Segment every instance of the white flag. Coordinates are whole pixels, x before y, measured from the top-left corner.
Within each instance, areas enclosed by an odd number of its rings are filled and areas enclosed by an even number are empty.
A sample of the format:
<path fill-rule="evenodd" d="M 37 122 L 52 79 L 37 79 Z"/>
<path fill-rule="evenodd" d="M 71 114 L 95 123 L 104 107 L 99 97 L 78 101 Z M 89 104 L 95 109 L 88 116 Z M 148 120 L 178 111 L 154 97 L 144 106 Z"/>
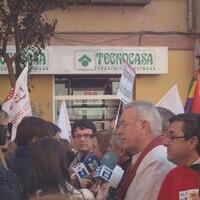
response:
<path fill-rule="evenodd" d="M 118 91 L 117 93 L 117 97 L 125 104 L 130 103 L 133 101 L 133 87 L 135 79 L 135 75 L 136 75 L 134 70 L 133 69 L 128 63 L 124 63 L 122 67 L 123 71 L 122 72 L 121 78 Z"/>
<path fill-rule="evenodd" d="M 163 107 L 168 109 L 172 111 L 175 114 L 184 113 L 184 111 L 180 96 L 179 95 L 177 84 L 175 84 L 162 98 L 156 105 L 157 106 Z"/>
<path fill-rule="evenodd" d="M 15 139 L 16 135 L 16 129 L 18 125 L 25 116 L 31 116 L 32 114 L 32 112 L 30 104 L 28 89 L 27 85 L 28 71 L 28 63 L 27 65 L 22 72 L 18 78 L 16 82 L 15 87 L 10 89 L 9 93 L 5 101 L 2 106 L 2 109 L 8 113 L 9 115 L 9 122 L 13 124 L 12 129 L 11 141 L 13 141 Z"/>
<path fill-rule="evenodd" d="M 71 128 L 68 114 L 66 106 L 65 101 L 63 101 L 60 107 L 60 113 L 58 119 L 58 125 L 61 130 L 60 137 L 63 139 L 67 139 L 68 141 L 71 135 Z"/>

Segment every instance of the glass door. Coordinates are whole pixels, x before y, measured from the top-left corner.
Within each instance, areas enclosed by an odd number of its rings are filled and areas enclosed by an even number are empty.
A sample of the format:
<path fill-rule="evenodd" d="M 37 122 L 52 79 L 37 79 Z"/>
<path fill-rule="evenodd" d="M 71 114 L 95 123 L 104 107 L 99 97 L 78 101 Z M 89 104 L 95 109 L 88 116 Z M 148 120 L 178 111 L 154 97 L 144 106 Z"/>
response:
<path fill-rule="evenodd" d="M 116 95 L 118 89 L 119 81 L 119 77 L 99 76 L 96 77 L 92 76 L 69 76 L 71 77 L 63 76 L 55 76 L 55 108 L 56 114 L 55 118 L 56 122 L 59 114 L 60 105 L 63 100 L 65 100 L 70 120 L 72 124 L 75 120 L 84 119 L 88 119 L 94 122 L 98 130 L 106 129 L 109 128 L 109 124 L 112 119 L 116 116 L 118 108 L 119 102 Z"/>

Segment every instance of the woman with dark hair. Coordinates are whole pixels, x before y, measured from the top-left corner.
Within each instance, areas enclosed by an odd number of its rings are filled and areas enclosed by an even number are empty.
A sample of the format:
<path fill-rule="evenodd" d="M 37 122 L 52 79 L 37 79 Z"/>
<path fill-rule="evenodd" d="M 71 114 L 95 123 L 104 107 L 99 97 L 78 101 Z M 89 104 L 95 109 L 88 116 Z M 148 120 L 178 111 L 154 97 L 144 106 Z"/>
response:
<path fill-rule="evenodd" d="M 24 185 L 25 171 L 27 170 L 27 166 L 30 158 L 29 147 L 31 143 L 39 138 L 47 136 L 48 134 L 46 127 L 46 121 L 40 118 L 32 116 L 28 117 L 24 117 L 17 127 L 16 137 L 15 142 L 17 146 L 15 151 L 13 155 L 10 155 L 9 162 L 9 166 L 19 177 L 21 181 L 22 185 Z"/>
<path fill-rule="evenodd" d="M 48 135 L 48 132 L 46 128 L 47 121 L 44 120 L 44 119 L 32 116 L 28 117 L 24 117 L 20 123 L 19 124 L 17 128 L 16 136 L 15 141 L 15 142 L 18 146 L 21 145 L 28 145 L 32 142 L 37 139 Z"/>
<path fill-rule="evenodd" d="M 68 197 L 75 196 L 78 198 L 82 197 L 81 193 L 72 188 L 72 186 L 68 184 L 69 179 L 69 175 L 68 171 L 69 163 L 66 159 L 65 151 L 63 147 L 57 140 L 50 138 L 42 138 L 33 143 L 30 148 L 30 163 L 29 170 L 26 177 L 26 181 L 25 196 L 29 199 L 39 199 L 46 196 L 56 199 L 63 197 L 63 196 Z M 89 198 L 84 198 L 87 199 Z"/>

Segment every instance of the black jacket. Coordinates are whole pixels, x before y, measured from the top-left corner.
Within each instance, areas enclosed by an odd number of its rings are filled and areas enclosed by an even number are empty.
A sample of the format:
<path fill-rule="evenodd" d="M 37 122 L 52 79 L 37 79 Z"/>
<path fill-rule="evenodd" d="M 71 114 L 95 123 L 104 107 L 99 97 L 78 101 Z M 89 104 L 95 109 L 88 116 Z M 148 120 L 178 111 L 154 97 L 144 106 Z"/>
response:
<path fill-rule="evenodd" d="M 0 165 L 0 200 L 21 200 L 22 198 L 22 188 L 18 177 L 15 173 L 10 170 L 6 169 L 4 166 Z"/>

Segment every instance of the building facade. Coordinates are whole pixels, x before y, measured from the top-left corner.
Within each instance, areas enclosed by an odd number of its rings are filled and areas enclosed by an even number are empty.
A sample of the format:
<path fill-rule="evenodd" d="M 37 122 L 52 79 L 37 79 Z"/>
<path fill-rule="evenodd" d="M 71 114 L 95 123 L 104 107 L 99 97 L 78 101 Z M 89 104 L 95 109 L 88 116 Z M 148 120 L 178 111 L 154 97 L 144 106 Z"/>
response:
<path fill-rule="evenodd" d="M 45 58 L 45 65 L 39 70 L 31 75 L 31 81 L 32 89 L 30 96 L 34 112 L 46 119 L 51 120 L 56 122 L 62 100 L 65 100 L 68 107 L 69 116 L 72 121 L 81 118 L 86 118 L 96 121 L 98 128 L 105 128 L 109 120 L 113 118 L 116 114 L 119 102 L 116 97 L 116 93 L 120 77 L 120 66 L 123 60 L 130 62 L 130 65 L 137 69 L 137 73 L 134 91 L 134 98 L 157 103 L 161 98 L 173 85 L 177 83 L 183 105 L 186 99 L 189 84 L 193 75 L 195 63 L 195 47 L 198 42 L 198 29 L 196 34 L 193 33 L 194 24 L 189 21 L 192 17 L 194 13 L 194 6 L 189 0 L 152 0 L 144 6 L 132 5 L 109 5 L 73 5 L 65 10 L 53 10 L 46 13 L 49 17 L 58 19 L 55 36 L 51 40 L 50 46 L 46 48 L 48 53 Z M 0 89 L 1 93 L 0 100 L 2 102 L 9 89 L 9 82 L 6 74 L 0 75 Z M 95 61 L 90 57 L 95 54 Z M 148 52 L 155 52 L 152 55 Z"/>

